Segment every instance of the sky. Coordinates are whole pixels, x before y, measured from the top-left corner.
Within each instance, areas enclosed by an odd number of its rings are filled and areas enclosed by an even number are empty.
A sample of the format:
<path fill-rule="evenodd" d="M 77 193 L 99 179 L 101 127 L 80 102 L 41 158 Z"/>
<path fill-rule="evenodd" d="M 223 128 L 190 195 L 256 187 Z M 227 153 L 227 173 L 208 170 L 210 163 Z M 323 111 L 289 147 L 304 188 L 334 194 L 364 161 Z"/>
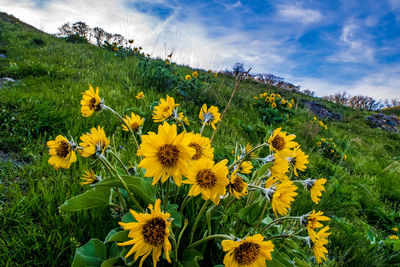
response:
<path fill-rule="evenodd" d="M 242 62 L 246 68 L 252 67 L 252 73 L 271 73 L 282 78 L 291 83 L 313 91 L 319 96 L 345 91 L 351 95 L 366 95 L 381 99 L 400 98 L 400 0 L 364 0 L 296 1 L 290 0 L 268 1 L 254 0 L 250 1 L 226 0 L 205 1 L 193 0 L 143 0 L 0 0 L 0 11 L 6 12 L 48 33 L 56 33 L 58 27 L 67 22 L 85 21 L 91 27 L 100 27 L 111 33 L 118 33 L 135 40 L 135 45 L 144 47 L 144 52 L 156 57 L 165 58 L 170 52 L 174 52 L 172 61 L 198 68 L 220 70 L 231 69 L 235 62 Z"/>

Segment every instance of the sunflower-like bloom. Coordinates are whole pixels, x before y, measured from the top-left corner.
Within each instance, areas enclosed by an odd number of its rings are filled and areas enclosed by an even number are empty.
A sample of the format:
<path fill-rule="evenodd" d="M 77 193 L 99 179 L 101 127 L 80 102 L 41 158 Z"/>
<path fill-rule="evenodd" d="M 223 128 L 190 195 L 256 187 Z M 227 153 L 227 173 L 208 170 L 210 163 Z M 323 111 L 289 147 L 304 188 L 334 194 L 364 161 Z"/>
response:
<path fill-rule="evenodd" d="M 399 238 L 399 237 L 395 235 L 391 235 L 390 237 L 389 235 L 389 239 L 394 240 L 394 239 L 398 240 Z"/>
<path fill-rule="evenodd" d="M 187 146 L 186 135 L 183 133 L 177 134 L 177 128 L 176 124 L 170 125 L 166 122 L 158 127 L 158 133 L 150 132 L 146 135 L 142 135 L 142 142 L 138 151 L 138 155 L 144 156 L 144 159 L 140 162 L 138 166 L 146 169 L 145 177 L 153 177 L 153 186 L 161 179 L 162 183 L 166 181 L 171 175 L 175 183 L 179 186 L 181 185 L 182 175 L 186 176 L 188 169 L 188 161 L 195 155 L 196 151 L 194 148 Z"/>
<path fill-rule="evenodd" d="M 295 148 L 294 146 L 293 152 L 290 158 L 290 162 L 293 167 L 294 174 L 297 176 L 298 176 L 297 170 L 301 171 L 305 171 L 306 167 L 306 164 L 309 163 L 308 159 L 308 155 L 305 154 L 300 148 L 300 146 L 296 146 Z"/>
<path fill-rule="evenodd" d="M 251 158 L 257 157 L 255 156 L 257 155 L 253 152 L 249 153 L 251 154 L 248 153 L 253 149 L 253 146 L 249 143 L 247 143 L 245 147 L 245 154 L 248 154 L 249 154 L 250 159 Z"/>
<path fill-rule="evenodd" d="M 289 161 L 278 154 L 275 154 L 274 157 L 273 165 L 270 168 L 271 175 L 278 178 L 285 178 L 284 180 L 286 180 L 286 173 L 289 171 Z"/>
<path fill-rule="evenodd" d="M 257 235 L 247 237 L 239 241 L 227 240 L 223 240 L 221 243 L 223 251 L 227 252 L 224 258 L 223 262 L 225 266 L 230 267 L 239 267 L 243 266 L 248 267 L 257 267 L 266 266 L 266 260 L 270 261 L 272 260 L 271 253 L 274 249 L 274 244 L 270 241 L 263 241 L 264 237 L 260 234 L 255 234 Z"/>
<path fill-rule="evenodd" d="M 290 149 L 298 145 L 296 141 L 292 141 L 297 136 L 293 135 L 287 135 L 286 132 L 281 132 L 282 128 L 277 128 L 269 139 L 268 141 L 269 145 L 271 151 L 275 151 L 285 157 L 289 157 L 292 153 Z"/>
<path fill-rule="evenodd" d="M 239 173 L 248 174 L 250 174 L 252 169 L 253 169 L 253 166 L 251 162 L 249 161 L 243 161 L 239 168 Z"/>
<path fill-rule="evenodd" d="M 328 181 L 327 180 L 323 178 L 317 180 L 314 180 L 312 187 L 310 182 L 310 184 L 306 183 L 307 184 L 307 188 L 310 190 L 310 194 L 312 201 L 318 204 L 322 195 L 322 191 L 326 191 L 323 185 L 324 184 Z"/>
<path fill-rule="evenodd" d="M 199 118 L 204 122 L 207 124 L 205 125 L 211 125 L 214 130 L 216 130 L 215 124 L 219 122 L 220 120 L 220 114 L 218 110 L 218 107 L 212 106 L 208 109 L 206 104 L 203 104 L 199 114 Z"/>
<path fill-rule="evenodd" d="M 209 138 L 205 137 L 204 138 L 201 134 L 187 133 L 185 136 L 186 145 L 189 147 L 194 148 L 197 152 L 192 156 L 191 161 L 196 161 L 200 159 L 208 159 L 213 160 L 214 156 L 213 151 L 214 153 L 214 148 L 211 147 L 211 143 Z"/>
<path fill-rule="evenodd" d="M 136 99 L 139 99 L 137 100 L 142 99 L 145 97 L 145 96 L 142 90 L 141 92 L 140 92 L 136 95 Z"/>
<path fill-rule="evenodd" d="M 185 78 L 185 80 L 191 80 L 192 78 L 190 75 L 186 75 Z"/>
<path fill-rule="evenodd" d="M 102 109 L 102 105 L 103 105 L 102 101 L 99 95 L 99 89 L 97 86 L 95 92 L 93 88 L 90 84 L 89 86 L 89 90 L 86 90 L 83 94 L 82 92 L 81 108 L 81 112 L 84 117 L 90 117 L 95 111 L 100 110 Z"/>
<path fill-rule="evenodd" d="M 322 225 L 319 221 L 329 221 L 330 219 L 329 217 L 325 216 L 323 216 L 323 212 L 322 211 L 318 211 L 316 214 L 314 209 L 313 212 L 310 214 L 305 216 L 306 221 L 305 219 L 304 223 L 306 224 L 307 230 L 311 240 L 314 242 L 315 241 L 317 237 L 315 231 L 313 230 L 323 227 L 323 223 Z"/>
<path fill-rule="evenodd" d="M 328 240 L 326 238 L 332 233 L 328 233 L 329 229 L 330 229 L 329 226 L 325 226 L 327 227 L 322 228 L 319 232 L 315 234 L 316 238 L 315 241 L 311 241 L 312 246 L 315 258 L 316 258 L 317 263 L 322 263 L 322 259 L 326 260 L 325 254 L 327 254 L 328 250 L 323 246 L 327 244 L 328 244 Z"/>
<path fill-rule="evenodd" d="M 225 189 L 229 182 L 227 178 L 229 172 L 226 165 L 228 161 L 225 159 L 215 165 L 213 160 L 207 159 L 199 159 L 192 164 L 187 176 L 188 180 L 183 181 L 183 183 L 190 184 L 192 185 L 189 191 L 188 196 L 196 196 L 201 193 L 204 200 L 212 200 L 215 205 L 218 205 L 220 201 L 220 196 L 224 196 L 226 192 Z"/>
<path fill-rule="evenodd" d="M 183 112 L 179 112 L 178 114 L 179 118 L 179 120 L 184 122 L 184 124 L 189 125 L 190 125 L 190 123 L 188 117 L 185 116 Z M 178 125 L 179 126 L 181 126 L 179 122 Z"/>
<path fill-rule="evenodd" d="M 248 191 L 247 190 L 248 185 L 243 179 L 243 178 L 236 174 L 237 172 L 238 171 L 234 171 L 231 175 L 230 181 L 228 186 L 229 190 L 229 193 L 239 199 L 244 196 L 247 195 Z"/>
<path fill-rule="evenodd" d="M 92 128 L 90 133 L 85 134 L 80 137 L 81 141 L 83 141 L 78 144 L 83 148 L 79 150 L 80 154 L 84 157 L 88 157 L 93 156 L 97 157 L 103 153 L 108 146 L 110 142 L 108 138 L 107 138 L 103 128 L 102 129 L 99 125 L 98 128 Z"/>
<path fill-rule="evenodd" d="M 55 169 L 63 168 L 68 169 L 72 163 L 76 162 L 77 158 L 76 155 L 71 146 L 71 144 L 64 136 L 60 135 L 58 135 L 55 140 L 51 140 L 47 142 L 47 146 L 49 147 L 49 151 L 50 157 L 48 161 L 49 164 L 53 165 Z"/>
<path fill-rule="evenodd" d="M 84 182 L 79 183 L 82 185 L 86 185 L 93 184 L 99 181 L 101 179 L 92 171 L 94 170 L 85 170 L 85 175 L 84 173 L 80 179 L 84 180 Z"/>
<path fill-rule="evenodd" d="M 275 191 L 273 194 L 271 204 L 276 217 L 278 214 L 283 216 L 287 214 L 290 207 L 292 201 L 294 201 L 294 197 L 298 194 L 295 192 L 298 188 L 289 180 L 290 181 L 285 181 L 280 184 L 276 187 Z"/>
<path fill-rule="evenodd" d="M 276 108 L 277 106 L 275 102 L 272 103 L 272 108 Z"/>
<path fill-rule="evenodd" d="M 152 117 L 154 121 L 155 122 L 161 122 L 171 117 L 173 113 L 174 108 L 180 104 L 175 104 L 175 102 L 174 98 L 167 95 L 167 96 L 166 100 L 162 98 L 161 97 L 159 105 L 154 107 L 155 111 L 154 109 Z"/>
<path fill-rule="evenodd" d="M 196 78 L 198 77 L 198 71 L 194 71 L 192 74 L 193 77 Z"/>
<path fill-rule="evenodd" d="M 126 131 L 130 131 L 131 128 L 132 131 L 138 131 L 141 126 L 143 125 L 144 119 L 145 118 L 142 118 L 138 115 L 137 115 L 132 112 L 130 117 L 127 115 L 125 119 L 122 120 L 126 123 L 124 124 L 122 124 L 122 130 Z M 127 124 L 130 128 L 130 129 L 127 126 Z"/>
<path fill-rule="evenodd" d="M 124 223 L 119 221 L 119 223 L 125 230 L 129 230 L 128 236 L 131 240 L 121 243 L 117 243 L 118 246 L 125 246 L 134 245 L 125 256 L 126 259 L 128 257 L 135 252 L 134 260 L 137 260 L 141 255 L 142 257 L 139 264 L 140 267 L 151 252 L 152 252 L 153 266 L 155 267 L 162 253 L 162 249 L 164 250 L 164 254 L 168 262 L 172 263 L 169 255 L 171 250 L 171 245 L 168 239 L 170 232 L 170 228 L 171 222 L 169 222 L 170 214 L 161 212 L 160 206 L 162 201 L 158 198 L 155 203 L 154 210 L 153 205 L 149 205 L 150 214 L 142 213 L 137 213 L 131 209 L 130 212 L 136 220 L 137 222 Z"/>

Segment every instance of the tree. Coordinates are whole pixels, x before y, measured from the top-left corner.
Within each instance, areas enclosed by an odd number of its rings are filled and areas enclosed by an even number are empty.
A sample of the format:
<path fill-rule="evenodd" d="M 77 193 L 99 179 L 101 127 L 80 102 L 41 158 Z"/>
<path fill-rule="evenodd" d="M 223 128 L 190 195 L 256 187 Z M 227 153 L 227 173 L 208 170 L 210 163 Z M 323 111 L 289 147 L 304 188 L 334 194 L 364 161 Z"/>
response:
<path fill-rule="evenodd" d="M 73 31 L 72 26 L 72 25 L 68 22 L 62 25 L 62 26 L 58 28 L 59 33 L 55 34 L 58 36 L 64 37 L 69 36 L 71 35 Z"/>
<path fill-rule="evenodd" d="M 233 67 L 233 74 L 234 76 L 238 76 L 240 74 L 245 72 L 245 69 L 243 63 L 235 63 Z"/>
<path fill-rule="evenodd" d="M 79 37 L 84 37 L 86 38 L 91 29 L 90 28 L 85 22 L 78 21 L 73 24 L 72 25 L 72 34 L 75 34 L 81 36 Z"/>
<path fill-rule="evenodd" d="M 106 40 L 107 34 L 103 29 L 99 27 L 94 27 L 92 31 L 94 39 L 95 38 L 97 46 L 99 46 Z"/>

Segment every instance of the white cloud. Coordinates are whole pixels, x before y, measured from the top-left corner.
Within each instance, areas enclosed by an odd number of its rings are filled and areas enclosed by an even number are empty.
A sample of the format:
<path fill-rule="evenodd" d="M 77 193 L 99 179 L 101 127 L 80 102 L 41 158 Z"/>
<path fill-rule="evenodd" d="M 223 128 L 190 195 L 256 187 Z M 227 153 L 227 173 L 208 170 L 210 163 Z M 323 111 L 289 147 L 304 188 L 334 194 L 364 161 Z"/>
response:
<path fill-rule="evenodd" d="M 321 20 L 322 19 L 322 15 L 319 11 L 307 8 L 302 8 L 296 5 L 279 5 L 278 7 L 277 5 L 279 15 L 285 20 L 290 21 L 296 23 L 301 22 L 299 23 L 308 24 L 313 23 Z"/>

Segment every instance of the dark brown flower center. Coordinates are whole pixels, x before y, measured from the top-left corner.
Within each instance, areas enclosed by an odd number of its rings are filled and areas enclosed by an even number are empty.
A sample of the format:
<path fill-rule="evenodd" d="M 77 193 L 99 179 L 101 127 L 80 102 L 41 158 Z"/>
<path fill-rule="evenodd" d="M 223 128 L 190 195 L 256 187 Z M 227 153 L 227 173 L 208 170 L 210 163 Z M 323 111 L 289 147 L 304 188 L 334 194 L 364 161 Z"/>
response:
<path fill-rule="evenodd" d="M 260 252 L 260 245 L 258 244 L 253 243 L 249 242 L 245 242 L 238 246 L 240 247 L 235 248 L 234 253 L 234 257 L 237 263 L 241 265 L 248 265 L 254 262 L 259 254 Z"/>
<path fill-rule="evenodd" d="M 152 219 L 145 223 L 143 227 L 142 232 L 144 239 L 145 242 L 153 246 L 159 246 L 163 244 L 165 235 L 166 225 L 165 220 L 159 217 Z"/>
<path fill-rule="evenodd" d="M 285 148 L 285 144 L 286 144 L 285 140 L 282 136 L 278 135 L 272 140 L 271 144 L 272 142 L 272 147 L 278 150 L 281 150 Z"/>
<path fill-rule="evenodd" d="M 165 106 L 163 109 L 163 112 L 167 112 L 171 109 L 170 108 L 169 106 Z"/>
<path fill-rule="evenodd" d="M 167 167 L 171 167 L 175 165 L 177 163 L 179 154 L 179 150 L 177 146 L 175 145 L 169 144 L 165 144 L 158 148 L 157 156 L 162 165 Z"/>
<path fill-rule="evenodd" d="M 196 160 L 200 159 L 203 153 L 203 149 L 199 144 L 195 143 L 190 143 L 189 146 L 190 147 L 194 148 L 196 151 L 195 155 L 192 158 L 192 160 Z"/>
<path fill-rule="evenodd" d="M 214 172 L 209 169 L 202 169 L 197 173 L 196 180 L 197 184 L 201 187 L 207 189 L 212 188 L 216 185 L 217 181 L 217 179 L 214 173 Z"/>
<path fill-rule="evenodd" d="M 297 165 L 296 164 L 296 157 L 293 157 L 293 159 L 292 157 L 290 161 L 293 166 Z"/>
<path fill-rule="evenodd" d="M 139 127 L 139 124 L 135 122 L 131 124 L 131 128 L 133 131 L 137 131 Z"/>
<path fill-rule="evenodd" d="M 67 157 L 67 155 L 68 155 L 70 151 L 70 147 L 69 143 L 65 141 L 61 141 L 58 146 L 56 152 L 57 152 L 57 156 L 63 158 Z"/>
<path fill-rule="evenodd" d="M 90 101 L 89 105 L 90 109 L 96 109 L 97 107 L 96 102 L 96 98 L 91 98 Z"/>
<path fill-rule="evenodd" d="M 236 176 L 236 178 L 235 178 L 233 183 L 231 185 L 232 188 L 237 192 L 241 193 L 243 191 L 244 185 L 243 180 L 240 176 Z"/>

